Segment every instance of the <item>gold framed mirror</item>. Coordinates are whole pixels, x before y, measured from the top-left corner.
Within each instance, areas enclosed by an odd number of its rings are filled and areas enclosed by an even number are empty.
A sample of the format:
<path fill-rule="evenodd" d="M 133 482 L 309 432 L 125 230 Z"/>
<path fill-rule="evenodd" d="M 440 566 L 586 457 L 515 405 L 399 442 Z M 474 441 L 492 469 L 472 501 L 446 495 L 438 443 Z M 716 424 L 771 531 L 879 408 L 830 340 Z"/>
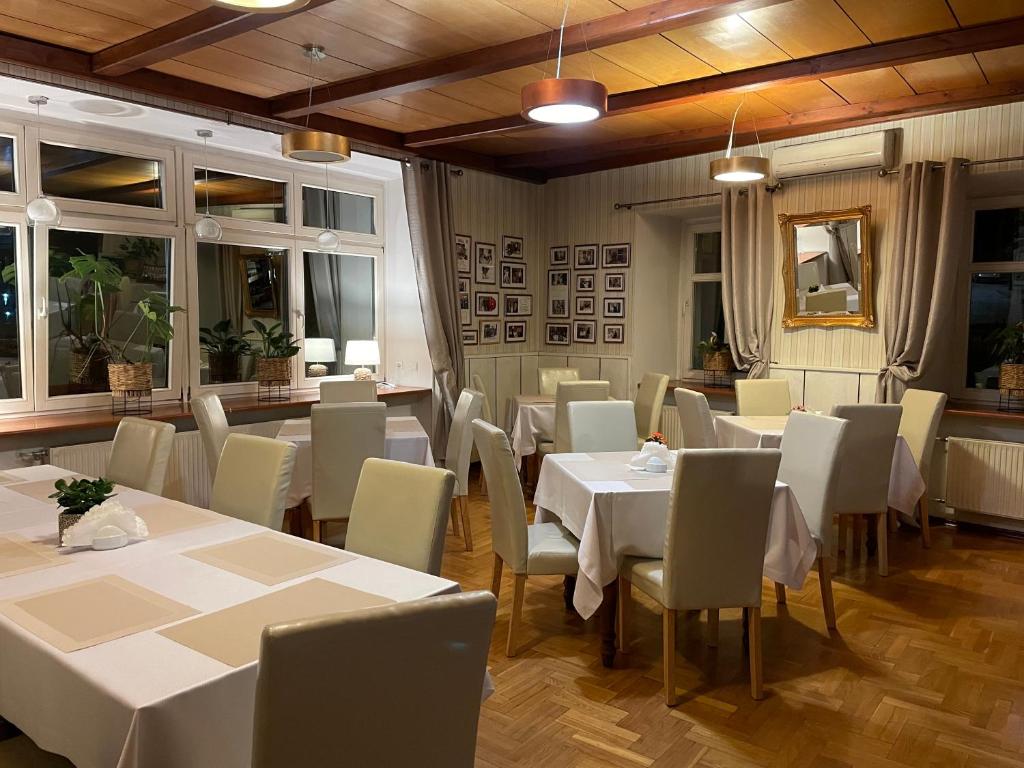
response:
<path fill-rule="evenodd" d="M 870 328 L 875 326 L 874 308 L 871 206 L 843 210 L 779 216 L 783 245 L 783 272 L 785 291 L 784 327 L 807 326 L 848 326 Z"/>
<path fill-rule="evenodd" d="M 238 265 L 244 302 L 244 314 L 248 317 L 278 317 L 280 312 L 278 298 L 279 290 L 280 259 L 277 253 L 269 251 L 264 254 L 238 256 Z"/>

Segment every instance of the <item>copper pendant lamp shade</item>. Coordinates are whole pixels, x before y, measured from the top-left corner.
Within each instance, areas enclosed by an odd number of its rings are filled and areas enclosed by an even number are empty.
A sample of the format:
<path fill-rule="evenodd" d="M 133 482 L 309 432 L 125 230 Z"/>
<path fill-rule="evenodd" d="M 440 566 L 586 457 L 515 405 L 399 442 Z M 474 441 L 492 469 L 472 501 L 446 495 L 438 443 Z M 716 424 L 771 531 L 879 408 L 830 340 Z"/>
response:
<path fill-rule="evenodd" d="M 214 5 L 249 13 L 283 13 L 298 10 L 309 4 L 310 0 L 213 0 Z"/>
<path fill-rule="evenodd" d="M 534 121 L 557 124 L 587 122 L 603 116 L 607 111 L 608 92 L 604 85 L 593 80 L 555 77 L 532 82 L 523 87 L 521 94 L 523 116 Z"/>
<path fill-rule="evenodd" d="M 295 130 L 282 135 L 282 154 L 288 158 L 305 162 L 328 163 L 348 161 L 351 157 L 350 144 L 347 137 L 322 131 L 302 130 Z"/>
<path fill-rule="evenodd" d="M 710 174 L 712 179 L 725 182 L 734 182 L 757 181 L 767 177 L 770 172 L 770 164 L 768 159 L 760 156 L 732 156 L 714 159 L 710 165 Z"/>

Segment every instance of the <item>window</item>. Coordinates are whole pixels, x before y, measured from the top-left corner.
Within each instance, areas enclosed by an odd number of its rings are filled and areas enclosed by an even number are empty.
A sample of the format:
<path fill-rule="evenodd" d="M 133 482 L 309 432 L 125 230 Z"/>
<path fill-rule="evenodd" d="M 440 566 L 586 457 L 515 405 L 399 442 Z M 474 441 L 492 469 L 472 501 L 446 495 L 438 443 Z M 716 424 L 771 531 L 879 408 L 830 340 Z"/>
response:
<path fill-rule="evenodd" d="M 722 298 L 721 251 L 721 238 L 720 225 L 695 226 L 687 232 L 686 238 L 688 249 L 692 255 L 692 266 L 689 271 L 684 268 L 683 273 L 686 277 L 684 289 L 684 358 L 688 376 L 703 369 L 703 356 L 699 346 L 700 342 L 709 338 L 713 332 L 724 342 L 725 334 Z"/>
<path fill-rule="evenodd" d="M 345 366 L 343 362 L 347 340 L 376 339 L 376 261 L 372 256 L 351 254 L 311 252 L 304 252 L 305 339 L 323 338 L 334 340 L 336 362 L 313 360 L 308 362 L 322 362 L 328 366 L 328 374 L 351 374 L 357 366 Z"/>
<path fill-rule="evenodd" d="M 287 182 L 255 177 L 210 168 L 209 174 L 209 190 L 206 186 L 205 168 L 194 167 L 195 210 L 205 214 L 207 202 L 206 194 L 209 193 L 209 215 L 241 219 L 248 221 L 283 224 L 287 223 Z"/>
<path fill-rule="evenodd" d="M 93 149 L 75 147 L 41 141 L 39 147 L 41 186 L 44 193 L 51 196 L 91 202 L 160 209 L 164 207 L 163 192 L 163 163 L 158 160 L 116 154 Z"/>
<path fill-rule="evenodd" d="M 375 198 L 367 195 L 331 190 L 329 196 L 324 188 L 302 185 L 302 217 L 304 226 L 320 230 L 327 228 L 337 231 L 371 235 L 376 234 L 375 211 L 374 213 Z"/>
<path fill-rule="evenodd" d="M 22 399 L 24 395 L 23 376 L 23 360 L 22 355 L 20 301 L 18 283 L 23 276 L 18 273 L 18 263 L 19 231 L 14 225 L 0 224 L 0 400 Z"/>
<path fill-rule="evenodd" d="M 12 193 L 16 192 L 15 154 L 15 145 L 13 137 L 0 135 L 0 192 Z"/>

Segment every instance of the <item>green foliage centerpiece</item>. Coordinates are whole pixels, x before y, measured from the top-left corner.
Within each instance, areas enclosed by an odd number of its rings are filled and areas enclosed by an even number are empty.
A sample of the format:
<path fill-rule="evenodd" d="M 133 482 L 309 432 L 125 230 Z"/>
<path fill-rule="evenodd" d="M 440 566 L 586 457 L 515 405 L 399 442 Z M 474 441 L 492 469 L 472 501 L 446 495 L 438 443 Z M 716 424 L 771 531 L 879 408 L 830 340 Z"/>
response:
<path fill-rule="evenodd" d="M 55 482 L 55 492 L 48 497 L 55 500 L 62 511 L 58 514 L 58 539 L 62 540 L 65 529 L 77 523 L 83 514 L 92 508 L 101 504 L 117 494 L 113 494 L 114 482 L 102 478 L 94 480 L 84 479 L 73 479 L 69 482 L 63 478 Z"/>

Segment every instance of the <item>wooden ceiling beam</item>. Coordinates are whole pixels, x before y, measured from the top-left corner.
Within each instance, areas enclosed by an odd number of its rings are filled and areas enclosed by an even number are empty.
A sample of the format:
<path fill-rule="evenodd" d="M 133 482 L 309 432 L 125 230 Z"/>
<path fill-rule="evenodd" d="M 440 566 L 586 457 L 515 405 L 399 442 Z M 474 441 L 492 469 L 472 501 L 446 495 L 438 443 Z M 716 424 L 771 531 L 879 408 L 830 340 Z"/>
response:
<path fill-rule="evenodd" d="M 826 54 L 612 95 L 608 103 L 608 116 L 638 112 L 691 102 L 713 95 L 743 92 L 880 68 L 1016 45 L 1024 39 L 1024 16 L 988 24 L 913 37 Z M 427 147 L 538 126 L 519 114 L 470 123 L 407 133 L 406 145 L 410 147 Z"/>
<path fill-rule="evenodd" d="M 545 61 L 554 56 L 557 43 L 556 32 L 545 32 L 533 36 L 471 51 L 319 86 L 313 90 L 311 108 L 308 91 L 297 92 L 272 100 L 274 114 L 285 117 L 297 117 L 314 111 L 345 106 L 420 90 Z M 656 34 L 673 29 L 697 24 L 781 3 L 788 0 L 662 0 L 638 8 L 566 27 L 563 42 L 563 56 Z"/>

